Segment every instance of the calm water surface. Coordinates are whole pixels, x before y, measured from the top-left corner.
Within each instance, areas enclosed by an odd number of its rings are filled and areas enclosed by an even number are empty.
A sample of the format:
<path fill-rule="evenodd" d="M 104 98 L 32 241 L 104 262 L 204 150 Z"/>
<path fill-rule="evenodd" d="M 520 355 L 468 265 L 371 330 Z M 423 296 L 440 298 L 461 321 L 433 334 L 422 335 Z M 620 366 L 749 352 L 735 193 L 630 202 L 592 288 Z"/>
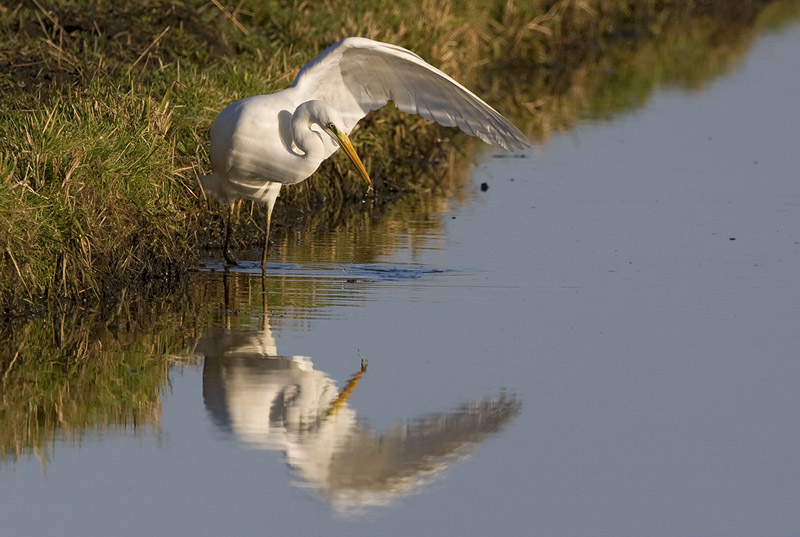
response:
<path fill-rule="evenodd" d="M 266 279 L 248 267 L 226 275 L 212 263 L 192 283 L 216 321 L 190 338 L 192 349 L 173 360 L 157 424 L 55 440 L 46 458 L 22 457 L 0 468 L 2 536 L 82 535 L 496 535 L 680 535 L 800 535 L 800 424 L 800 335 L 800 126 L 800 30 L 797 26 L 760 38 L 739 67 L 696 93 L 664 88 L 644 108 L 607 122 L 585 123 L 516 159 L 487 152 L 477 165 L 467 201 L 444 205 L 434 220 L 394 230 L 391 244 L 374 243 L 387 235 L 361 233 L 353 248 L 368 247 L 379 254 L 371 262 L 319 261 L 332 242 L 348 240 L 348 232 L 302 234 L 314 247 L 276 253 Z"/>

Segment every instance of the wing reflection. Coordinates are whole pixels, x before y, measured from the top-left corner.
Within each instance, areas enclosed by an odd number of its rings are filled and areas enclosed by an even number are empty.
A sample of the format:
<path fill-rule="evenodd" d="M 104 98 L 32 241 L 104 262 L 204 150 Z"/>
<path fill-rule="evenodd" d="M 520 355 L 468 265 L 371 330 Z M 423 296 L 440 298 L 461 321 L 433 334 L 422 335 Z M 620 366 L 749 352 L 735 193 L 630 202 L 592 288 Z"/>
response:
<path fill-rule="evenodd" d="M 204 354 L 203 385 L 204 402 L 216 425 L 250 447 L 282 451 L 303 486 L 315 489 L 341 513 L 358 512 L 362 507 L 388 504 L 398 498 L 414 492 L 454 461 L 465 458 L 472 448 L 497 431 L 520 411 L 521 405 L 515 398 L 501 395 L 464 405 L 450 412 L 433 414 L 398 422 L 382 433 L 357 418 L 355 410 L 348 405 L 347 398 L 366 370 L 364 365 L 340 392 L 327 373 L 315 369 L 311 358 L 304 356 L 279 356 L 266 319 L 262 330 L 216 330 L 199 341 L 197 351 Z"/>

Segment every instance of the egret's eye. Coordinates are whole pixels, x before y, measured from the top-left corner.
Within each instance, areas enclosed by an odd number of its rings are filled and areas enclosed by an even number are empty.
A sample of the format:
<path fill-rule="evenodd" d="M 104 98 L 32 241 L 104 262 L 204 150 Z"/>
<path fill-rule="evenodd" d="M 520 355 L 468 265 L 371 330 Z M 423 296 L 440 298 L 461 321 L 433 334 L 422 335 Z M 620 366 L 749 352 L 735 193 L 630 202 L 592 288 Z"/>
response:
<path fill-rule="evenodd" d="M 337 131 L 337 129 L 333 122 L 329 122 L 328 124 L 328 128 L 333 132 L 336 133 Z"/>

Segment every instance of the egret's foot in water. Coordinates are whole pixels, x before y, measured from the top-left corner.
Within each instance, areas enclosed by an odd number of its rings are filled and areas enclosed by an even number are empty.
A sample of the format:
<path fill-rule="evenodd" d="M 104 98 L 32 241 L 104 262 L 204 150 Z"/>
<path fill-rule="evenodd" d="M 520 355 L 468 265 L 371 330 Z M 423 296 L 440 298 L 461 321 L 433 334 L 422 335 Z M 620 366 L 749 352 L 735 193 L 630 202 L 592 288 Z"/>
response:
<path fill-rule="evenodd" d="M 227 265 L 230 266 L 238 266 L 238 262 L 237 261 L 230 251 L 231 250 L 225 249 L 223 252 L 224 257 Z"/>

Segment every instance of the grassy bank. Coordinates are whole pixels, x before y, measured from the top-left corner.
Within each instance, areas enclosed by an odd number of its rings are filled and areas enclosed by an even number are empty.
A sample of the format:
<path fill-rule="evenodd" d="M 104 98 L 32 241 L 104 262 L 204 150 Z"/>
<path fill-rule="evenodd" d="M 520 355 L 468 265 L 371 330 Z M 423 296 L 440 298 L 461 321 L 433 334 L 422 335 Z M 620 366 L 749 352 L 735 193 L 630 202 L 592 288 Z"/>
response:
<path fill-rule="evenodd" d="M 200 248 L 217 246 L 221 235 L 218 207 L 205 201 L 196 184 L 196 173 L 208 172 L 208 132 L 215 115 L 229 102 L 248 95 L 272 92 L 289 85 L 298 69 L 328 45 L 347 35 L 361 35 L 406 46 L 478 91 L 537 137 L 567 126 L 588 109 L 599 115 L 641 102 L 658 81 L 658 77 L 641 78 L 640 69 L 624 70 L 640 61 L 646 67 L 650 54 L 698 54 L 699 62 L 715 60 L 703 52 L 746 42 L 754 29 L 797 15 L 796 2 L 565 0 L 542 2 L 495 0 L 401 0 L 379 4 L 365 0 L 320 3 L 184 1 L 30 0 L 0 5 L 0 237 L 0 303 L 5 312 L 21 312 L 44 300 L 93 301 L 118 296 L 129 287 L 175 280 L 196 261 Z M 384 109 L 367 117 L 352 137 L 375 181 L 375 199 L 369 205 L 375 213 L 396 196 L 447 187 L 448 165 L 466 141 L 420 119 Z M 335 156 L 310 181 L 284 191 L 275 215 L 276 238 L 284 225 L 318 215 L 316 222 L 345 221 L 366 193 L 341 155 Z M 240 206 L 237 236 L 242 247 L 258 241 L 259 207 Z"/>

